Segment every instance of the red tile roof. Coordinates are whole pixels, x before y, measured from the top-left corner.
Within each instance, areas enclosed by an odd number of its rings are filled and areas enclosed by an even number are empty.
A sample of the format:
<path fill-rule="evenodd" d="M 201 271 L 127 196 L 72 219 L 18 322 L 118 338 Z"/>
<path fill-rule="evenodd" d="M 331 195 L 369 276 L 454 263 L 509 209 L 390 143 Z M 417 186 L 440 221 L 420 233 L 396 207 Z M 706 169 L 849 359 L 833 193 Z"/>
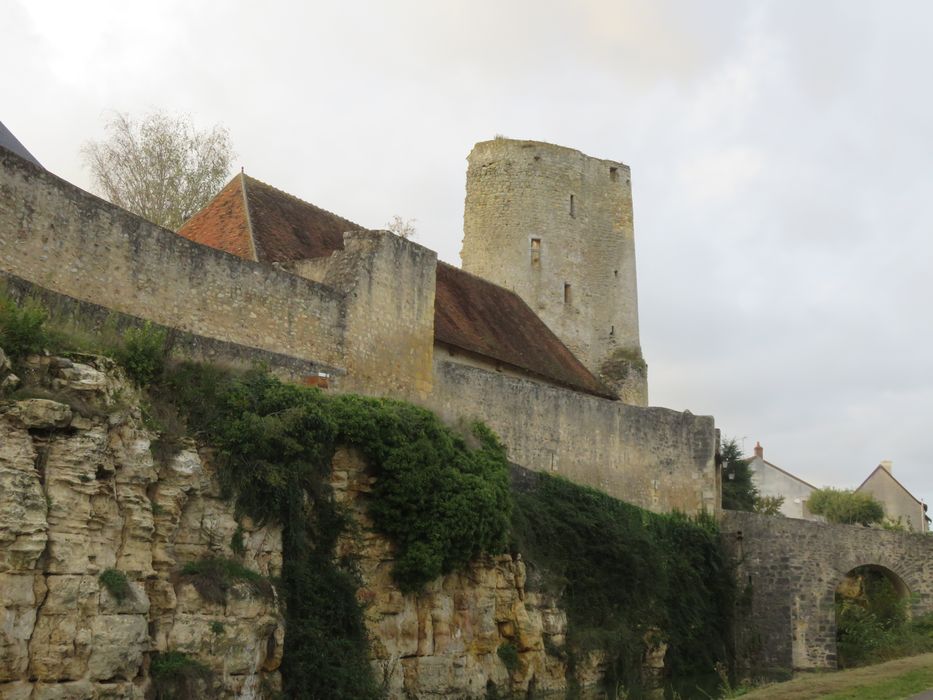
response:
<path fill-rule="evenodd" d="M 612 391 L 594 377 L 520 297 L 513 292 L 440 261 L 437 267 L 435 306 L 435 337 L 437 341 L 516 367 L 558 384 L 608 398 L 616 398 Z M 256 179 L 241 174 L 237 176 L 202 210 L 181 227 L 179 234 L 200 243 L 221 249 L 244 258 L 267 262 L 278 262 L 325 257 L 343 248 L 343 232 L 364 229 L 357 224 L 301 200 Z"/>
<path fill-rule="evenodd" d="M 244 198 L 241 180 L 243 176 L 239 175 L 229 182 L 214 198 L 208 205 L 183 224 L 177 233 L 198 243 L 222 250 L 242 258 L 255 260 L 249 225 L 249 221 L 244 204 Z"/>

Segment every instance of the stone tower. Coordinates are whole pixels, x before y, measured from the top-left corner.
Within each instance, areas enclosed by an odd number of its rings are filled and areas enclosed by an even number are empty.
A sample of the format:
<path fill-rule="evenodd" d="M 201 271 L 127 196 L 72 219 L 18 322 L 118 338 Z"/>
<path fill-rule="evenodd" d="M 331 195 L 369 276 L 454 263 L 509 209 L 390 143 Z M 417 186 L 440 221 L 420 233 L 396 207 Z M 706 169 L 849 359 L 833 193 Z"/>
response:
<path fill-rule="evenodd" d="M 590 157 L 572 149 L 540 142 L 498 138 L 476 144 L 468 158 L 462 261 L 464 269 L 517 292 L 593 373 L 616 389 L 622 401 L 647 406 L 647 373 L 640 349 L 630 168 L 622 163 Z"/>

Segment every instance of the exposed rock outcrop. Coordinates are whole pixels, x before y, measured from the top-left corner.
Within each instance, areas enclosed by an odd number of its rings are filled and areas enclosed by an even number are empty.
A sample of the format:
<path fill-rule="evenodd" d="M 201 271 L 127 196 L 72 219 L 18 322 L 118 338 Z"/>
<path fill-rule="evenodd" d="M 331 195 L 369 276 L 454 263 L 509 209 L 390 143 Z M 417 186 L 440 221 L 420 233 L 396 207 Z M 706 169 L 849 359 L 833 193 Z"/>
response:
<path fill-rule="evenodd" d="M 352 450 L 340 450 L 334 458 L 331 482 L 337 499 L 350 509 L 358 526 L 342 538 L 337 555 L 356 561 L 362 584 L 357 596 L 365 606 L 365 622 L 371 638 L 371 655 L 376 674 L 386 685 L 390 698 L 486 698 L 493 689 L 502 697 L 514 692 L 523 698 L 531 689 L 541 698 L 551 693 L 563 698 L 568 684 L 564 647 L 568 619 L 553 596 L 531 591 L 524 593 L 515 562 L 510 554 L 478 559 L 465 571 L 437 578 L 418 594 L 403 594 L 392 580 L 393 550 L 390 542 L 373 531 L 365 506 L 373 481 L 362 458 Z M 595 688 L 602 671 L 596 658 L 587 658 L 576 668 L 576 679 L 583 688 Z"/>
<path fill-rule="evenodd" d="M 74 359 L 31 357 L 22 373 L 34 398 L 0 401 L 0 698 L 40 700 L 64 698 L 143 698 L 150 686 L 149 666 L 154 653 L 172 650 L 186 653 L 214 671 L 208 684 L 214 697 L 260 698 L 262 687 L 276 688 L 285 629 L 274 599 L 258 598 L 248 586 L 234 586 L 223 605 L 208 604 L 178 571 L 183 564 L 208 556 L 232 556 L 230 541 L 239 524 L 245 549 L 242 563 L 264 574 L 277 574 L 281 565 L 280 533 L 271 527 L 253 528 L 248 521 L 236 522 L 231 504 L 221 498 L 210 462 L 190 442 L 164 464 L 156 463 L 149 448 L 154 435 L 143 426 L 136 392 L 109 360 L 85 355 Z M 117 599 L 99 577 L 111 568 L 128 582 L 129 594 Z M 0 354 L 4 374 L 10 376 L 4 355 Z"/>

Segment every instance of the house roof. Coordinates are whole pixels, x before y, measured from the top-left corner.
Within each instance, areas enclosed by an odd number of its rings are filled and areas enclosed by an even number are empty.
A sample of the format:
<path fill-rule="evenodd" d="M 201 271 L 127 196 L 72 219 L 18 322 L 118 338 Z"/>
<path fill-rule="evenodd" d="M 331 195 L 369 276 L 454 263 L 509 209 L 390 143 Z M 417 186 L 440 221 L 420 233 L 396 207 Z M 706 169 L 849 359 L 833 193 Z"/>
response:
<path fill-rule="evenodd" d="M 435 340 L 511 365 L 558 384 L 607 398 L 617 398 L 567 348 L 522 299 L 513 292 L 440 261 L 437 267 L 435 306 Z M 362 226 L 299 199 L 254 178 L 241 174 L 233 178 L 209 204 L 181 227 L 177 233 L 197 242 L 226 251 L 240 257 L 265 262 L 281 262 L 325 257 L 343 248 L 343 233 L 352 230 L 365 230 Z"/>
<path fill-rule="evenodd" d="M 750 464 L 760 459 L 761 462 L 806 486 L 809 488 L 816 490 L 818 488 L 797 476 L 762 458 L 754 457 L 749 462 Z"/>
<path fill-rule="evenodd" d="M 922 502 L 918 499 L 910 492 L 895 478 L 893 474 L 882 466 L 878 465 L 860 485 L 856 488 L 856 492 L 860 490 L 880 471 L 886 475 L 912 499 L 922 506 Z"/>
<path fill-rule="evenodd" d="M 573 388 L 606 397 L 615 398 L 609 389 L 595 378 L 516 293 L 445 263 L 438 261 L 435 300 L 435 340 L 509 364 Z"/>

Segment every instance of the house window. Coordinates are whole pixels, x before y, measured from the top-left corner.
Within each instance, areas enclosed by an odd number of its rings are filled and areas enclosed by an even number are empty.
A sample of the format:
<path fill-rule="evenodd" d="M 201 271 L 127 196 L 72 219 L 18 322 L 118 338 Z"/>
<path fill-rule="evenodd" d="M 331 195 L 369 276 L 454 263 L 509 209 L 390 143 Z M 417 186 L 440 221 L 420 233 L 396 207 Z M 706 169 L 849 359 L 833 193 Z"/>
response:
<path fill-rule="evenodd" d="M 571 304 L 571 285 L 568 283 L 564 283 L 564 304 Z"/>
<path fill-rule="evenodd" d="M 611 167 L 609 168 L 610 180 L 613 181 L 617 181 L 618 179 L 618 168 L 616 167 Z"/>
<path fill-rule="evenodd" d="M 531 261 L 532 265 L 540 264 L 541 250 L 541 238 L 531 238 L 530 252 L 531 256 Z"/>
<path fill-rule="evenodd" d="M 569 212 L 571 217 L 575 218 L 576 214 L 575 197 L 572 193 L 570 196 L 570 201 Z"/>

